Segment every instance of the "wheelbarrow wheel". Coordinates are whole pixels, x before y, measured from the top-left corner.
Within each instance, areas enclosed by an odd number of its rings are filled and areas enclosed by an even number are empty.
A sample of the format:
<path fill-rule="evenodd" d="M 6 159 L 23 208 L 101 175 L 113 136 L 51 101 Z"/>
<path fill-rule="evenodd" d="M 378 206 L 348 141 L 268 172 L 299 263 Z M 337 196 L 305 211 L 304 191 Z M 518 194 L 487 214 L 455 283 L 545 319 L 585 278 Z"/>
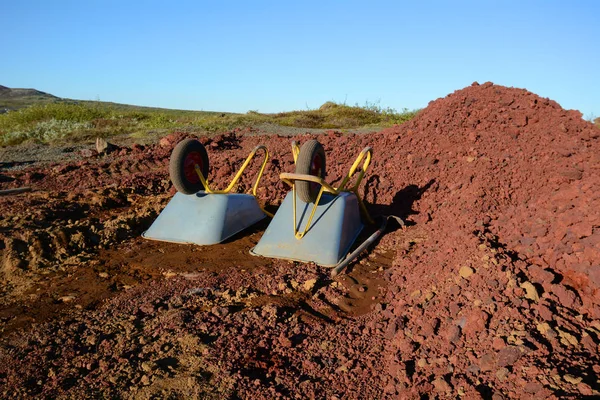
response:
<path fill-rule="evenodd" d="M 297 160 L 295 173 L 317 176 L 324 179 L 326 175 L 326 161 L 324 147 L 316 140 L 310 140 L 301 147 Z M 295 183 L 297 193 L 299 198 L 306 203 L 315 203 L 321 188 L 319 184 L 311 182 L 297 180 Z"/>
<path fill-rule="evenodd" d="M 195 169 L 195 165 L 199 166 L 203 176 L 206 180 L 209 168 L 208 155 L 204 146 L 197 139 L 185 139 L 177 144 L 171 155 L 169 166 L 170 179 L 177 190 L 182 193 L 188 195 L 196 193 L 204 188 L 200 179 Z"/>

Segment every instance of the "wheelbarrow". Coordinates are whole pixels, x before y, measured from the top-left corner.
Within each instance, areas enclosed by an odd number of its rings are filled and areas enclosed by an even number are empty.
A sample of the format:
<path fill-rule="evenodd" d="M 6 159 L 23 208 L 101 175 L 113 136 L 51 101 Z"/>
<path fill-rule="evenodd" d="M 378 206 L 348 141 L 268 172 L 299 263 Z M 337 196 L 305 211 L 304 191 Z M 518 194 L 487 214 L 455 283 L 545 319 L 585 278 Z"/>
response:
<path fill-rule="evenodd" d="M 358 190 L 372 157 L 372 148 L 366 147 L 361 151 L 347 174 L 337 188 L 327 183 L 324 179 L 326 175 L 326 159 L 323 147 L 317 140 L 307 141 L 300 149 L 295 141 L 291 146 L 296 166 L 295 173 L 282 173 L 279 178 L 292 188 L 285 198 L 259 242 L 251 251 L 252 255 L 314 263 L 332 269 L 332 276 L 335 276 L 381 235 L 385 229 L 388 218 L 384 218 L 376 232 L 349 254 L 350 249 L 366 224 L 374 224 L 374 220 L 370 216 Z M 353 186 L 349 186 L 349 182 L 356 176 L 356 180 Z"/>
<path fill-rule="evenodd" d="M 169 164 L 170 178 L 177 192 L 150 227 L 142 236 L 147 239 L 187 244 L 208 245 L 220 243 L 268 216 L 273 216 L 259 205 L 256 198 L 257 189 L 268 159 L 268 151 L 265 146 L 259 145 L 254 148 L 225 190 L 216 190 L 210 187 L 208 179 L 209 161 L 206 149 L 197 139 L 186 139 L 177 144 L 172 153 Z M 233 189 L 249 164 L 259 150 L 264 151 L 264 158 L 250 194 L 232 193 Z"/>

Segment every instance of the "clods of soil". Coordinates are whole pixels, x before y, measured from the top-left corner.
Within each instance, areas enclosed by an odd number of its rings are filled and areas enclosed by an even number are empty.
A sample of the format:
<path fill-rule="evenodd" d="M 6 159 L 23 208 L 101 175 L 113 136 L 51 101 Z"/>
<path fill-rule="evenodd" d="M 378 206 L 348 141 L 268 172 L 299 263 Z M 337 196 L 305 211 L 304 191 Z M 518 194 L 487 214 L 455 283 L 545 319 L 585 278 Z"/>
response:
<path fill-rule="evenodd" d="M 0 189 L 31 187 L 31 192 L 0 197 L 0 391 L 3 397 L 262 398 L 578 398 L 598 395 L 600 308 L 600 130 L 584 120 L 579 112 L 563 110 L 557 103 L 521 89 L 477 83 L 432 102 L 410 122 L 378 132 L 357 135 L 334 131 L 286 137 L 248 128 L 201 140 L 210 154 L 210 184 L 223 189 L 249 153 L 259 143 L 267 146 L 271 155 L 258 194 L 260 202 L 275 210 L 289 189 L 279 179 L 280 172 L 294 172 L 291 142 L 317 138 L 327 151 L 328 182 L 339 183 L 362 148 L 372 146 L 375 156 L 362 186 L 372 215 L 400 215 L 407 226 L 390 228 L 377 244 L 348 268 L 347 273 L 331 279 L 328 270 L 315 265 L 249 256 L 269 221 L 265 221 L 217 246 L 190 246 L 148 241 L 140 238 L 174 193 L 168 178 L 168 158 L 174 146 L 188 134 L 174 133 L 151 145 L 123 145 L 106 156 L 85 149 L 67 159 L 3 162 L 0 166 Z M 254 160 L 236 190 L 248 192 L 261 163 Z"/>

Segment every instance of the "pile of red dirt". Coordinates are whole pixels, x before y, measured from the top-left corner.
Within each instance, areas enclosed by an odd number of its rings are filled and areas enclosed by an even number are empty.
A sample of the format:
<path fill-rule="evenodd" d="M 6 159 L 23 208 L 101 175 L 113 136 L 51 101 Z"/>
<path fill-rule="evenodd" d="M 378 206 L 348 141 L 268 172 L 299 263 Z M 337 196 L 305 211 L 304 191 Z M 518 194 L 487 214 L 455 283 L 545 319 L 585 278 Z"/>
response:
<path fill-rule="evenodd" d="M 410 174 L 393 174 L 420 185 L 427 181 L 436 182 L 427 191 L 427 197 L 418 203 L 419 221 L 444 229 L 444 223 L 449 225 L 446 248 L 452 254 L 452 236 L 474 232 L 488 232 L 496 236 L 494 240 L 511 252 L 512 258 L 528 263 L 527 272 L 543 292 L 554 293 L 561 304 L 596 319 L 600 317 L 600 196 L 600 175 L 599 129 L 582 119 L 580 112 L 563 110 L 558 104 L 523 90 L 503 88 L 489 83 L 467 88 L 434 102 L 414 121 L 383 133 L 388 138 L 397 133 L 398 155 L 382 160 L 390 168 L 397 168 L 404 162 Z M 555 286 L 559 282 L 568 292 Z"/>
<path fill-rule="evenodd" d="M 384 144 L 396 150 L 376 159 L 385 166 L 379 176 L 392 190 L 377 190 L 378 202 L 389 203 L 391 193 L 413 184 L 414 222 L 426 232 L 426 239 L 404 254 L 397 254 L 395 268 L 388 271 L 391 282 L 385 314 L 389 319 L 388 359 L 391 375 L 387 388 L 393 392 L 407 385 L 418 391 L 440 390 L 444 392 L 468 382 L 482 394 L 500 391 L 513 396 L 533 395 L 540 398 L 552 392 L 570 392 L 569 388 L 587 396 L 597 384 L 598 342 L 600 310 L 600 217 L 599 206 L 600 130 L 583 120 L 578 112 L 564 110 L 556 103 L 522 90 L 486 84 L 468 87 L 430 104 L 414 121 L 382 133 Z M 407 202 L 405 189 L 398 192 Z"/>
<path fill-rule="evenodd" d="M 563 110 L 558 104 L 523 90 L 495 86 L 489 83 L 463 89 L 432 103 L 415 120 L 400 127 L 383 132 L 386 141 L 395 136 L 395 142 L 387 146 L 397 148 L 397 154 L 378 157 L 378 161 L 384 163 L 399 186 L 415 183 L 418 187 L 431 182 L 424 199 L 418 202 L 418 221 L 442 228 L 449 223 L 450 242 L 444 246 L 452 253 L 451 237 L 477 231 L 486 231 L 495 235 L 498 242 L 511 252 L 511 257 L 527 262 L 529 274 L 543 292 L 553 292 L 552 284 L 560 282 L 572 295 L 564 295 L 563 290 L 558 288 L 560 303 L 595 318 L 600 318 L 600 246 L 600 175 L 599 129 L 582 119 L 580 112 Z M 390 201 L 379 191 L 380 202 Z"/>
<path fill-rule="evenodd" d="M 28 333 L 28 340 L 15 340 L 0 355 L 3 364 L 18 363 L 13 372 L 0 368 L 0 381 L 24 394 L 81 395 L 71 384 L 78 373 L 85 373 L 86 383 L 97 392 L 114 395 L 133 385 L 141 396 L 153 387 L 163 390 L 168 381 L 189 395 L 207 394 L 251 397 L 418 398 L 423 396 L 505 398 L 599 395 L 600 278 L 600 129 L 583 120 L 579 112 L 563 110 L 557 103 L 521 89 L 477 83 L 432 102 L 410 122 L 379 132 L 357 135 L 331 131 L 327 134 L 284 137 L 246 129 L 201 139 L 210 154 L 209 182 L 222 189 L 255 145 L 265 144 L 271 156 L 259 190 L 260 201 L 276 207 L 289 189 L 278 179 L 279 173 L 294 171 L 290 142 L 316 138 L 326 147 L 328 181 L 338 184 L 362 148 L 371 145 L 375 156 L 365 179 L 365 197 L 372 214 L 397 215 L 407 220 L 407 228 L 389 231 L 380 241 L 375 252 L 350 268 L 347 277 L 327 281 L 327 271 L 281 261 L 265 261 L 264 267 L 247 266 L 237 259 L 222 261 L 222 268 L 199 273 L 193 282 L 185 279 L 145 286 L 116 297 L 97 310 L 75 312 L 70 320 L 49 323 Z M 134 237 L 146 228 L 172 191 L 167 172 L 168 157 L 174 146 L 188 134 L 175 132 L 154 145 L 125 148 L 107 156 L 89 155 L 85 160 L 13 172 L 5 188 L 30 185 L 51 194 L 33 195 L 21 201 L 0 198 L 0 211 L 24 218 L 0 218 L 0 241 L 5 269 L 50 268 L 85 251 L 86 257 L 122 242 L 129 252 L 144 251 L 147 257 L 132 264 L 165 261 L 152 255 L 165 248 L 142 247 Z M 256 157 L 238 186 L 238 191 L 249 191 L 261 163 Z M 86 245 L 68 246 L 56 239 L 65 223 Z M 372 312 L 358 317 L 349 311 L 369 295 Z M 25 217 L 32 208 L 42 209 L 43 223 Z M 189 294 L 198 281 L 214 290 Z M 40 240 L 45 252 L 26 251 L 37 248 L 31 240 Z M 290 296 L 294 301 L 273 302 L 274 296 Z M 51 374 L 52 382 L 37 384 L 44 374 Z M 363 282 L 386 282 L 378 289 Z M 74 360 L 56 361 L 55 353 Z M 119 262 L 126 266 L 128 256 L 122 255 Z M 186 261 L 198 256 L 185 253 Z"/>

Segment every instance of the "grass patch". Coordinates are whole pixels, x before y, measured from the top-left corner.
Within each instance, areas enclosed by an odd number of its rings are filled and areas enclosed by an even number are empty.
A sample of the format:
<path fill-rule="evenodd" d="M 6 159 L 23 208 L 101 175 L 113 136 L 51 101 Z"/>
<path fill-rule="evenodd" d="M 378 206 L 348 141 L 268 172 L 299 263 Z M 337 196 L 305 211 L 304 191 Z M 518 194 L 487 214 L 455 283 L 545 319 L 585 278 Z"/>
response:
<path fill-rule="evenodd" d="M 415 111 L 404 110 L 400 113 L 393 109 L 389 108 L 383 108 L 376 104 L 372 104 L 368 103 L 364 106 L 350 106 L 333 102 L 326 102 L 320 108 L 313 110 L 285 112 L 273 115 L 274 122 L 284 126 L 311 128 L 338 129 L 348 129 L 372 126 L 390 126 L 396 124 L 400 124 L 411 119 L 416 115 Z"/>
<path fill-rule="evenodd" d="M 17 144 L 27 141 L 49 143 L 67 140 L 73 141 L 127 134 L 143 137 L 153 131 L 182 129 L 207 134 L 224 132 L 240 127 L 268 123 L 300 128 L 351 129 L 376 126 L 383 127 L 402 123 L 414 117 L 415 111 L 404 110 L 400 112 L 374 104 L 367 104 L 363 107 L 327 102 L 317 109 L 267 114 L 250 111 L 246 114 L 174 110 L 131 106 L 112 103 L 85 101 L 55 100 L 57 101 L 36 104 L 0 115 L 0 145 L 4 146 Z"/>

